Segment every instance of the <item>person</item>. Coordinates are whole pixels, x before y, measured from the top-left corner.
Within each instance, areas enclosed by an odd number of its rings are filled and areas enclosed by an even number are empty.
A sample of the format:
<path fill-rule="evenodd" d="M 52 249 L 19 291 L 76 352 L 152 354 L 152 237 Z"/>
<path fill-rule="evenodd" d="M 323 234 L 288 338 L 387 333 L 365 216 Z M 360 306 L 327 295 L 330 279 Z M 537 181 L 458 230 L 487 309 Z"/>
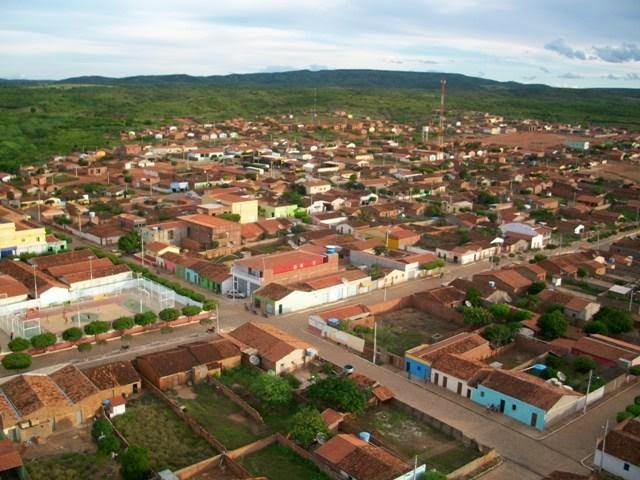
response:
<path fill-rule="evenodd" d="M 14 333 L 13 330 L 10 334 L 10 341 L 14 339 Z"/>

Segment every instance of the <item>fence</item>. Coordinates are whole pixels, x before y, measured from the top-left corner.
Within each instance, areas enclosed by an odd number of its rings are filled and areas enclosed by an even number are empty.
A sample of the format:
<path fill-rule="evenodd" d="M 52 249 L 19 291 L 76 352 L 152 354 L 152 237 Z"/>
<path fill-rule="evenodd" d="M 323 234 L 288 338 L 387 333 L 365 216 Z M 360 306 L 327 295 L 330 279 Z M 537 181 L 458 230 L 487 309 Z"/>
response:
<path fill-rule="evenodd" d="M 215 386 L 218 389 L 228 398 L 241 408 L 244 412 L 261 425 L 264 424 L 264 420 L 258 411 L 252 407 L 244 400 L 238 395 L 225 385 L 216 378 L 214 377 L 209 377 L 209 382 Z"/>

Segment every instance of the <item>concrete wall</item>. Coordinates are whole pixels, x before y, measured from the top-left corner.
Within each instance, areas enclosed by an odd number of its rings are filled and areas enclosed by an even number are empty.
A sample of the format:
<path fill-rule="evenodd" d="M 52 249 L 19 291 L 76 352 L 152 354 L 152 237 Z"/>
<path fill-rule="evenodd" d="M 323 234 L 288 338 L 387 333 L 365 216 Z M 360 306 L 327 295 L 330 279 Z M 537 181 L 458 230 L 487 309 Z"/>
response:
<path fill-rule="evenodd" d="M 526 425 L 532 426 L 539 430 L 543 430 L 545 423 L 545 411 L 520 400 L 486 387 L 482 384 L 478 384 L 477 388 L 472 390 L 471 399 L 475 402 L 486 407 L 494 406 L 498 408 L 503 400 L 504 404 L 504 410 L 503 414 Z"/>
<path fill-rule="evenodd" d="M 627 463 L 607 453 L 606 452 L 606 445 L 605 448 L 604 459 L 601 450 L 596 450 L 595 452 L 594 465 L 602 466 L 604 470 L 625 480 L 637 480 L 640 476 L 640 466 Z M 629 469 L 625 471 L 625 463 L 629 464 Z"/>

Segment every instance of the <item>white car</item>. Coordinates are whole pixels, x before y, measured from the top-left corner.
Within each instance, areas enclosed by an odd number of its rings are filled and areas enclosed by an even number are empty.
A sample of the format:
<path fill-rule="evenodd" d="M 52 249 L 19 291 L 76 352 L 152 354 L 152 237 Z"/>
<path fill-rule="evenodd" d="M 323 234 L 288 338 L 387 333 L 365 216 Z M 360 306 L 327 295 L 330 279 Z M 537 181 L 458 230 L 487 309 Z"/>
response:
<path fill-rule="evenodd" d="M 238 298 L 242 299 L 246 298 L 246 294 L 242 292 L 240 292 L 236 290 L 231 290 L 225 295 L 229 298 Z"/>

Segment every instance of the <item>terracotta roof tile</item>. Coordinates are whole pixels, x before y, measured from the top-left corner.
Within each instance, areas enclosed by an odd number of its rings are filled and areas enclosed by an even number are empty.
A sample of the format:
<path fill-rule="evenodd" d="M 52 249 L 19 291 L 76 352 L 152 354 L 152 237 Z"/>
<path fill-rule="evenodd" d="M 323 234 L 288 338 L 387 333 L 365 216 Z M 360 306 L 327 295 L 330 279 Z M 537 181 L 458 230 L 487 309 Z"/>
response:
<path fill-rule="evenodd" d="M 128 385 L 140 382 L 140 376 L 129 361 L 117 361 L 82 370 L 85 375 L 99 390 L 105 390 L 120 386 Z"/>
<path fill-rule="evenodd" d="M 229 336 L 250 347 L 257 349 L 260 355 L 273 362 L 277 362 L 282 358 L 297 349 L 305 349 L 309 348 L 309 344 L 297 338 L 290 335 L 274 326 L 268 324 L 255 322 L 247 322 L 229 333 Z"/>

